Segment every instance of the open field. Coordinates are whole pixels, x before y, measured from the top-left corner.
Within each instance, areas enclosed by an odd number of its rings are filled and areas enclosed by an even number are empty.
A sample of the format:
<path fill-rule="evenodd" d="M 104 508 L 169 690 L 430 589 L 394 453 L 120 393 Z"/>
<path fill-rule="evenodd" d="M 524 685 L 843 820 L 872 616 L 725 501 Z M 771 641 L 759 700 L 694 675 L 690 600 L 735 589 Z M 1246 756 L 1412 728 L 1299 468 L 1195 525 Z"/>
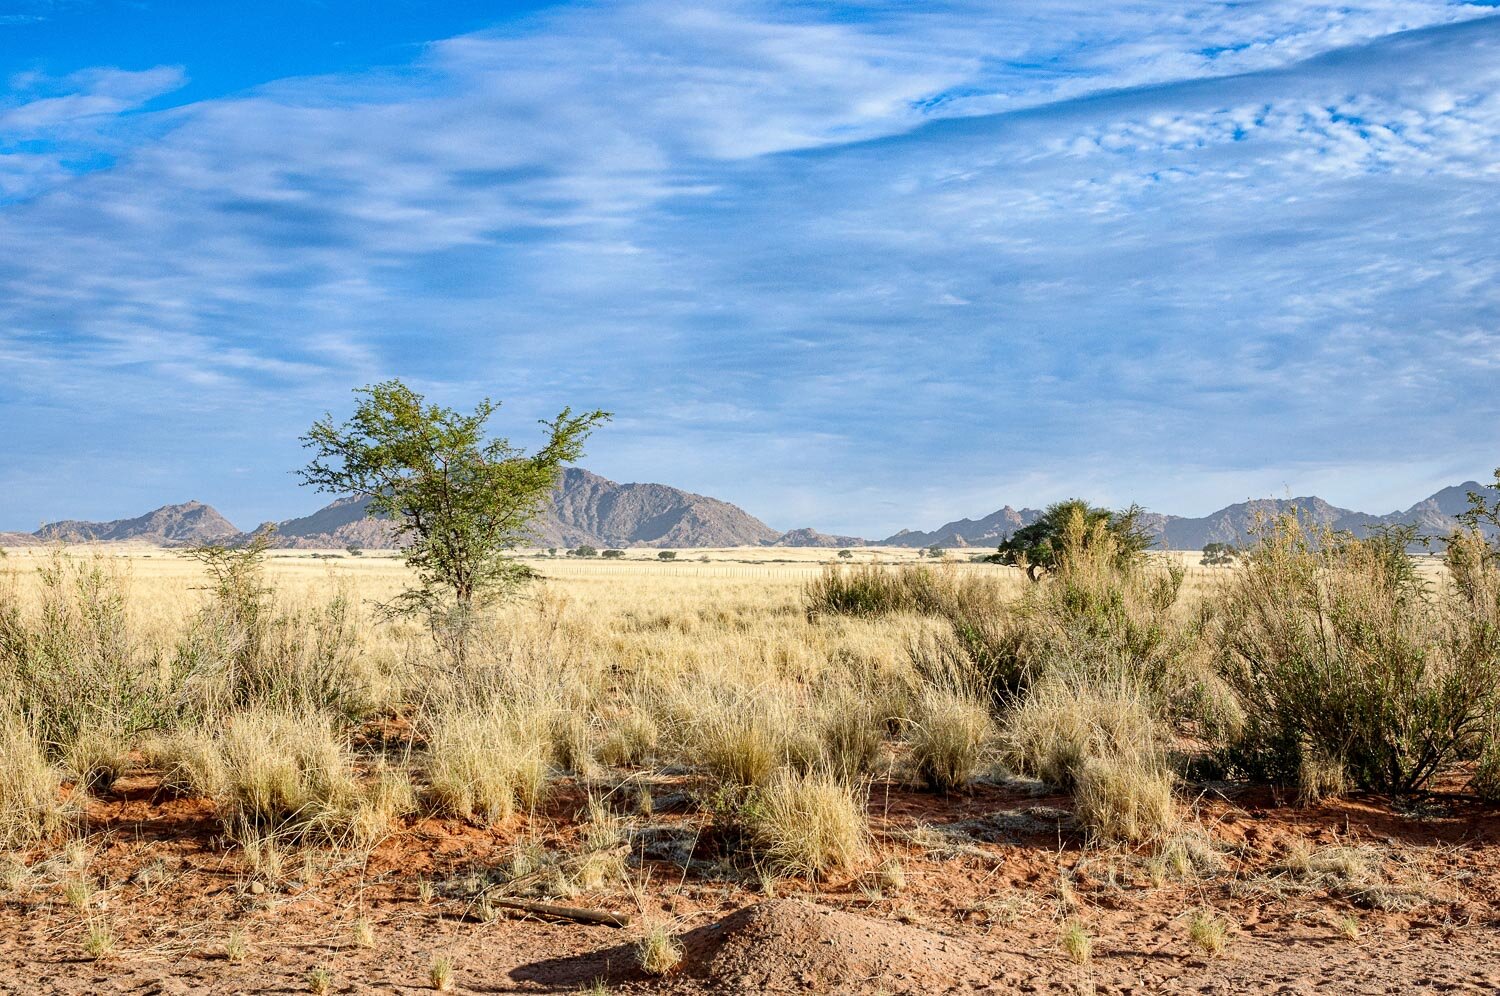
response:
<path fill-rule="evenodd" d="M 1386 564 L 1359 553 L 1315 565 L 1289 550 L 1273 572 L 1200 568 L 1181 554 L 1124 573 L 1086 556 L 1036 587 L 1011 568 L 954 563 L 928 568 L 911 551 L 859 549 L 856 560 L 888 566 L 824 573 L 833 550 L 694 550 L 667 564 L 645 550 L 612 562 L 527 557 L 545 579 L 484 623 L 461 654 L 416 621 L 382 621 L 373 607 L 401 589 L 406 569 L 392 556 L 273 552 L 249 586 L 214 585 L 202 565 L 173 551 L 111 548 L 56 553 L 30 547 L 0 561 L 0 992 L 34 992 L 1036 992 L 1473 992 L 1500 987 L 1500 813 L 1485 774 L 1494 758 L 1496 565 L 1472 576 L 1423 560 L 1410 601 Z M 1378 718 L 1346 688 L 1358 676 L 1374 682 L 1390 657 L 1408 678 Z M 536 902 L 625 916 L 624 928 L 580 924 L 516 907 Z M 1295 615 L 1304 582 L 1328 603 L 1311 630 L 1277 628 Z M 1295 744 L 1254 735 L 1256 720 L 1284 722 Z M 1343 732 L 1334 759 L 1306 718 Z M 1265 657 L 1251 681 L 1236 668 L 1246 655 Z M 1395 747 L 1380 722 L 1408 724 Z M 1256 704 L 1273 679 L 1277 702 Z"/>

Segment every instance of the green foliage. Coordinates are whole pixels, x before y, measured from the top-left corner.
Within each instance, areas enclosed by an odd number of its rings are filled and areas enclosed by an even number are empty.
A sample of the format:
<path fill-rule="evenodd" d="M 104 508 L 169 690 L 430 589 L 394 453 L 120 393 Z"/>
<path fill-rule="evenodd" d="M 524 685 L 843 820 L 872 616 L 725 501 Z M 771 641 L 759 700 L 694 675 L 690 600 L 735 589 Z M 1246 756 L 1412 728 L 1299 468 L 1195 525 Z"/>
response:
<path fill-rule="evenodd" d="M 672 561 L 677 558 L 677 554 L 675 551 L 663 550 L 657 554 L 658 559 L 662 561 Z"/>
<path fill-rule="evenodd" d="M 603 559 L 623 559 L 625 556 L 624 550 L 612 549 L 608 549 L 602 552 Z"/>
<path fill-rule="evenodd" d="M 528 579 L 531 572 L 506 554 L 531 536 L 530 524 L 554 486 L 563 465 L 582 456 L 584 439 L 610 416 L 601 410 L 578 415 L 565 408 L 553 421 L 542 421 L 549 435 L 542 448 L 529 455 L 503 438 L 486 439 L 486 425 L 498 406 L 486 398 L 469 414 L 429 403 L 397 379 L 356 390 L 361 397 L 351 418 L 339 425 L 330 414 L 314 424 L 302 441 L 314 456 L 300 473 L 304 483 L 326 493 L 368 497 L 370 514 L 391 519 L 417 582 L 389 606 L 395 612 L 424 612 L 437 624 L 455 616 L 460 627 L 472 611 L 500 598 Z"/>
<path fill-rule="evenodd" d="M 1408 537 L 1398 531 L 1362 540 L 1309 531 L 1290 515 L 1273 523 L 1229 582 L 1221 598 L 1220 675 L 1234 692 L 1243 717 L 1225 733 L 1226 758 L 1249 776 L 1290 782 L 1308 765 L 1339 764 L 1353 785 L 1399 796 L 1418 791 L 1454 762 L 1480 756 L 1493 723 L 1500 669 L 1500 581 L 1486 547 L 1476 533 L 1451 538 L 1448 559 L 1454 583 L 1435 593 L 1419 576 L 1406 549 Z"/>
<path fill-rule="evenodd" d="M 837 556 L 842 559 L 851 559 L 853 555 L 851 551 L 847 549 L 841 549 L 837 552 Z"/>
<path fill-rule="evenodd" d="M 568 555 L 583 558 L 590 558 L 599 556 L 599 551 L 594 547 L 587 544 L 583 544 L 572 550 L 568 551 Z"/>
<path fill-rule="evenodd" d="M 172 675 L 138 643 L 127 619 L 125 585 L 111 558 L 74 559 L 57 549 L 38 569 L 41 598 L 34 611 L 23 612 L 18 601 L 0 592 L 0 711 L 11 710 L 39 738 L 50 757 L 63 756 L 83 740 L 101 737 L 123 739 L 160 725 L 171 711 Z"/>
<path fill-rule="evenodd" d="M 1033 581 L 1057 567 L 1065 532 L 1075 518 L 1082 517 L 1085 540 L 1093 541 L 1095 525 L 1102 525 L 1112 542 L 1112 548 L 1121 567 L 1136 561 L 1155 542 L 1140 524 L 1142 509 L 1135 505 L 1119 513 L 1093 506 L 1082 499 L 1071 499 L 1050 505 L 1039 520 L 1018 530 L 1000 544 L 993 558 L 995 562 L 1021 567 Z"/>
<path fill-rule="evenodd" d="M 329 709 L 354 717 L 366 706 L 368 683 L 362 674 L 354 602 L 341 592 L 324 604 L 294 611 L 282 609 L 264 575 L 264 559 L 270 535 L 262 534 L 238 549 L 219 545 L 191 548 L 186 554 L 202 563 L 208 571 L 210 599 L 177 649 L 175 670 L 181 677 L 181 709 L 188 715 L 210 716 L 248 707 L 324 710 Z"/>
<path fill-rule="evenodd" d="M 1488 502 L 1483 494 L 1476 492 L 1470 492 L 1466 495 L 1471 507 L 1459 517 L 1469 529 L 1478 531 L 1484 524 L 1500 530 L 1500 498 L 1493 503 Z M 1500 488 L 1500 468 L 1496 468 L 1493 487 Z"/>
<path fill-rule="evenodd" d="M 1204 566 L 1231 566 L 1242 551 L 1232 544 L 1217 542 L 1212 542 L 1205 545 L 1203 549 L 1200 564 Z"/>

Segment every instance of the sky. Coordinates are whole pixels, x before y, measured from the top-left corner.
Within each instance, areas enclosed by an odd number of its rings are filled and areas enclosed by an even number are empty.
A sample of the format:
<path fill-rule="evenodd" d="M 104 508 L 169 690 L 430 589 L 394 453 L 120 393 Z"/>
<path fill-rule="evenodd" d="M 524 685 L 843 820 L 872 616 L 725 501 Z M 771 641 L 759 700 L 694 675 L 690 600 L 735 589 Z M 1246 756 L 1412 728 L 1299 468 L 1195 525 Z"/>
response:
<path fill-rule="evenodd" d="M 349 413 L 357 386 L 396 376 L 444 405 L 500 400 L 495 429 L 528 446 L 562 406 L 614 411 L 581 463 L 614 480 L 659 482 L 733 501 L 774 526 L 871 536 L 1073 496 L 1194 516 L 1249 497 L 1313 494 L 1372 513 L 1404 508 L 1444 485 L 1490 476 L 1500 450 L 1500 8 L 1439 0 L 1029 0 L 1023 2 L 423 3 L 412 0 L 286 0 L 234 5 L 111 0 L 0 0 L 0 529 L 136 515 L 165 502 L 206 500 L 243 527 L 309 512 L 326 499 L 298 488 L 299 437 L 323 412 Z"/>

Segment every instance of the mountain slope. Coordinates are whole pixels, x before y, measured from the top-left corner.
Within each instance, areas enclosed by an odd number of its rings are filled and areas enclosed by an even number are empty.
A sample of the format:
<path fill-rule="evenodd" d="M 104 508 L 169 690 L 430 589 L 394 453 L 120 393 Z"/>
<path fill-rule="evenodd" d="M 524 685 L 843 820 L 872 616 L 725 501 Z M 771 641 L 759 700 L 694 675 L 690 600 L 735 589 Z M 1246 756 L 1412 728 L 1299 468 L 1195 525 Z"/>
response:
<path fill-rule="evenodd" d="M 903 530 L 881 541 L 880 545 L 911 547 L 961 547 L 977 546 L 984 547 L 995 546 L 1018 529 L 1035 521 L 1043 515 L 1041 510 L 1025 508 L 1018 511 L 1008 505 L 979 520 L 963 519 L 949 522 L 930 531 Z"/>
<path fill-rule="evenodd" d="M 603 548 L 638 546 L 672 548 L 767 545 L 783 535 L 730 503 L 657 484 L 620 484 L 579 468 L 566 468 L 537 526 L 537 545 L 570 548 L 585 544 Z M 388 522 L 366 518 L 367 499 L 341 499 L 310 515 L 277 524 L 271 545 L 283 547 L 333 547 L 353 545 L 382 549 L 394 545 L 394 531 Z"/>
<path fill-rule="evenodd" d="M 32 535 L 44 541 L 85 542 L 135 541 L 167 546 L 191 545 L 226 540 L 239 535 L 241 531 L 210 506 L 195 500 L 180 504 L 166 505 L 136 518 L 99 522 L 68 520 L 47 524 Z"/>
<path fill-rule="evenodd" d="M 586 543 L 597 546 L 704 547 L 762 545 L 775 542 L 782 534 L 730 503 L 657 484 L 620 484 L 578 468 L 566 468 L 540 529 L 543 545 L 570 547 Z"/>
<path fill-rule="evenodd" d="M 1201 518 L 1145 513 L 1140 522 L 1158 538 L 1158 546 L 1178 550 L 1198 550 L 1212 541 L 1244 546 L 1253 541 L 1259 523 L 1295 509 L 1305 522 L 1365 537 L 1381 526 L 1416 524 L 1420 534 L 1441 538 L 1460 526 L 1457 516 L 1469 507 L 1467 495 L 1470 491 L 1483 494 L 1489 502 L 1500 500 L 1500 490 L 1471 481 L 1441 490 L 1404 511 L 1378 515 L 1338 507 L 1316 496 L 1282 499 L 1257 499 L 1233 504 Z M 980 520 L 961 519 L 928 532 L 904 530 L 882 541 L 881 545 L 913 547 L 937 545 L 945 547 L 994 546 L 1017 529 L 1036 520 L 1043 513 L 1033 509 L 1016 510 L 1007 506 Z M 1484 531 L 1494 537 L 1497 531 L 1492 526 Z"/>

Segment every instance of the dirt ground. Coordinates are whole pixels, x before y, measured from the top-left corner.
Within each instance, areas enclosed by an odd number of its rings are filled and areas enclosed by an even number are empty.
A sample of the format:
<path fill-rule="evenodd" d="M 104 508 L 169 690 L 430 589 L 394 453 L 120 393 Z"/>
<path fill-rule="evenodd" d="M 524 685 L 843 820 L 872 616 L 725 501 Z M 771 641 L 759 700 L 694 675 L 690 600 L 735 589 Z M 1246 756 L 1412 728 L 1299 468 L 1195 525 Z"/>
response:
<path fill-rule="evenodd" d="M 587 797 L 612 786 L 568 784 L 540 811 L 495 831 L 431 818 L 410 826 L 365 855 L 287 847 L 277 864 L 253 870 L 240 850 L 227 848 L 208 805 L 164 794 L 150 774 L 122 780 L 110 796 L 89 803 L 84 843 L 32 854 L 5 869 L 0 886 L 0 991 L 22 993 L 238 993 L 430 991 L 435 958 L 453 965 L 453 991 L 479 993 L 796 992 L 1400 993 L 1500 991 L 1500 815 L 1455 796 L 1403 813 L 1368 797 L 1300 809 L 1261 791 L 1203 790 L 1188 835 L 1161 856 L 1088 848 L 1070 825 L 1066 797 L 1045 795 L 1022 783 L 987 784 L 950 799 L 877 782 L 868 800 L 878 856 L 852 880 L 769 882 L 725 858 L 715 831 L 670 782 L 651 786 L 656 810 L 642 813 L 634 789 L 615 788 L 630 842 L 625 876 L 556 901 L 631 916 L 629 927 L 586 926 L 482 909 L 477 898 L 518 852 L 566 854 L 578 845 L 577 816 Z M 683 963 L 662 978 L 648 978 L 636 966 L 635 943 L 658 926 L 681 939 Z"/>

